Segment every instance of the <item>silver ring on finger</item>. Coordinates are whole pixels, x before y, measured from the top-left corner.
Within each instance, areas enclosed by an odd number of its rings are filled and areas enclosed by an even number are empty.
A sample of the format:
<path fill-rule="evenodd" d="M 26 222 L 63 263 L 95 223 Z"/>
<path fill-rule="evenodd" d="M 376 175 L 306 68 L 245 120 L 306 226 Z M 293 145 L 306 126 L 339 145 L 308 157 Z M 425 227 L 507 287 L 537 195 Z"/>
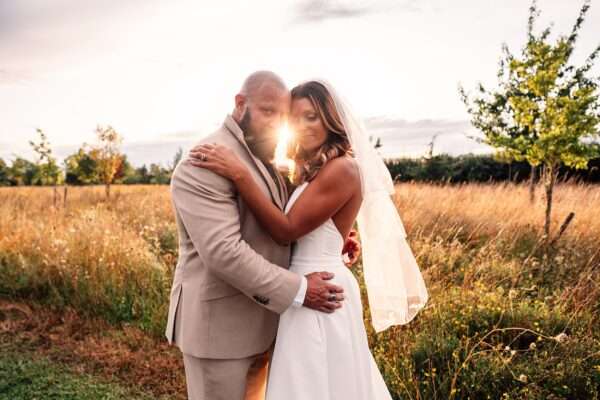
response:
<path fill-rule="evenodd" d="M 328 300 L 331 301 L 335 301 L 337 297 L 335 294 L 333 294 L 329 296 Z"/>

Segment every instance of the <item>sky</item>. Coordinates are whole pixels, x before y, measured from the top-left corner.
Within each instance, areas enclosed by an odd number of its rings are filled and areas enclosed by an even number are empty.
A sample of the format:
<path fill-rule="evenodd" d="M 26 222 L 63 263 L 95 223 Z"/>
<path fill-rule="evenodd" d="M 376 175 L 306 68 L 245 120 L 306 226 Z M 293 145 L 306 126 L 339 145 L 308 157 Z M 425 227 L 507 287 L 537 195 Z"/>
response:
<path fill-rule="evenodd" d="M 388 157 L 424 155 L 435 134 L 434 154 L 488 153 L 490 149 L 469 137 L 480 135 L 471 125 L 457 89 L 460 83 L 469 91 L 480 82 L 490 87 L 494 86 L 502 42 L 517 53 L 525 42 L 529 1 L 523 0 L 319 0 L 203 1 L 199 0 L 0 0 L 0 158 L 11 160 L 17 155 L 34 159 L 28 141 L 36 139 L 36 127 L 45 131 L 59 159 L 73 152 L 84 143 L 95 143 L 94 131 L 97 125 L 111 125 L 124 137 L 123 150 L 134 165 L 156 162 L 166 165 L 179 147 L 187 150 L 195 141 L 217 129 L 233 108 L 233 100 L 245 77 L 254 71 L 266 69 L 279 73 L 290 87 L 310 78 L 326 78 L 345 96 L 369 128 L 369 133 L 382 139 L 381 155 Z M 538 21 L 538 31 L 554 22 L 554 32 L 568 34 L 584 1 L 576 0 L 537 0 L 542 13 Z M 600 42 L 600 0 L 593 0 L 573 60 L 581 63 Z"/>

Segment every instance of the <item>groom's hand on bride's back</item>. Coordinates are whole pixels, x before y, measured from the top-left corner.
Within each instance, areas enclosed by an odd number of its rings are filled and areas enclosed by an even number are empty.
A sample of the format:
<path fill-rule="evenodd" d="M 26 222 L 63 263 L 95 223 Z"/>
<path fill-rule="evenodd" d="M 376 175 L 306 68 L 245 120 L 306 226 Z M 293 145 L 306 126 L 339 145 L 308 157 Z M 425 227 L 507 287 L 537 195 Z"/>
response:
<path fill-rule="evenodd" d="M 307 289 L 305 299 L 303 305 L 316 310 L 327 313 L 331 313 L 342 306 L 341 302 L 344 300 L 343 288 L 329 282 L 334 276 L 334 274 L 329 272 L 316 272 L 306 275 L 307 281 Z"/>

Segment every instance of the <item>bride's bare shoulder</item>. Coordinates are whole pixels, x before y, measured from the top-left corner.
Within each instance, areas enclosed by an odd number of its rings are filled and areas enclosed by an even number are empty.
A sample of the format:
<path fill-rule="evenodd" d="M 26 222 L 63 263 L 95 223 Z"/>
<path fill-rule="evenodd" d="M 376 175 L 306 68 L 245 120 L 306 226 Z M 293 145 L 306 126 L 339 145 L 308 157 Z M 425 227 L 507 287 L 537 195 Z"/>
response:
<path fill-rule="evenodd" d="M 340 156 L 342 157 L 337 157 L 327 162 L 317 176 L 317 180 L 319 177 L 323 180 L 329 181 L 338 185 L 342 183 L 346 184 L 359 183 L 360 181 L 358 166 L 355 159 L 350 156 Z"/>

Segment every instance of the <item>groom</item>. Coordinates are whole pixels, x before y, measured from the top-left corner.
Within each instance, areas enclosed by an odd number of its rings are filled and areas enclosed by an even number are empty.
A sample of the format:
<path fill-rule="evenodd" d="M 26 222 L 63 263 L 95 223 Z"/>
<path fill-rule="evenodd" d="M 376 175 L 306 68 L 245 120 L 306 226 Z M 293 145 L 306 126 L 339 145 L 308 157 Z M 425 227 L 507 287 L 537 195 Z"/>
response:
<path fill-rule="evenodd" d="M 179 257 L 172 285 L 166 333 L 169 343 L 175 343 L 183 353 L 188 395 L 190 400 L 243 400 L 263 398 L 270 350 L 274 342 L 278 323 L 278 315 L 290 307 L 307 307 L 326 312 L 333 312 L 342 305 L 343 289 L 328 282 L 334 275 L 326 272 L 315 272 L 304 277 L 288 271 L 290 260 L 290 247 L 277 244 L 258 223 L 230 181 L 202 168 L 197 168 L 184 159 L 176 168 L 172 176 L 171 190 L 179 237 Z M 225 120 L 222 127 L 198 143 L 216 143 L 228 146 L 246 163 L 265 194 L 283 211 L 289 195 L 284 180 L 271 164 L 280 126 L 286 120 L 290 104 L 290 93 L 281 79 L 272 72 L 260 71 L 252 74 L 245 81 L 239 94 L 235 96 L 235 110 Z"/>

